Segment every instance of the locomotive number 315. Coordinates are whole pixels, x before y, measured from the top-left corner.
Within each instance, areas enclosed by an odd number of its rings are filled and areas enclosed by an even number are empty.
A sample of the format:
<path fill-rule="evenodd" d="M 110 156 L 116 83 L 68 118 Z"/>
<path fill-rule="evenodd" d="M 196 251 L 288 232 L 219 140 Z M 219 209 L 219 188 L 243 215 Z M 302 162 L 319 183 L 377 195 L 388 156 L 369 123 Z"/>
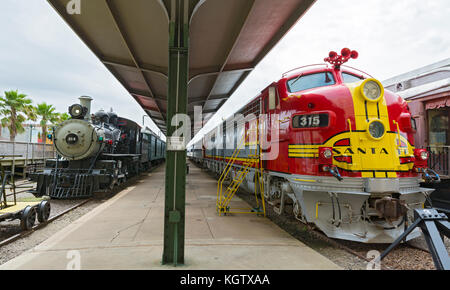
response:
<path fill-rule="evenodd" d="M 311 128 L 324 127 L 328 126 L 328 114 L 314 114 L 310 115 L 300 115 L 294 116 L 293 121 L 293 127 L 296 128 Z"/>

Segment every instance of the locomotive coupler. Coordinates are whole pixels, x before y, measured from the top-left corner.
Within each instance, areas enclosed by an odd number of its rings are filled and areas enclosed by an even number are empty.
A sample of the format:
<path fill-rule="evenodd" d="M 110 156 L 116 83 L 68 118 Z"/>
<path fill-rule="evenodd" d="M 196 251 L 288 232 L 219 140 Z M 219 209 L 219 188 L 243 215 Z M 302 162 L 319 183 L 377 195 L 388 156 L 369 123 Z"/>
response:
<path fill-rule="evenodd" d="M 422 173 L 423 179 L 424 179 L 426 183 L 440 183 L 441 179 L 438 173 L 437 173 L 433 170 L 429 168 L 417 168 L 417 172 L 420 173 Z"/>

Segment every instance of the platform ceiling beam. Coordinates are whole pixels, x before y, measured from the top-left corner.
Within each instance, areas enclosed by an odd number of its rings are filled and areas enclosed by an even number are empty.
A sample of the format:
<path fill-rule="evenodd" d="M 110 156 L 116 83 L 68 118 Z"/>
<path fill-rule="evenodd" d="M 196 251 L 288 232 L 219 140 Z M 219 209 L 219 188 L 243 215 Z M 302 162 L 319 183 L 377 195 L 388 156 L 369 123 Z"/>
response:
<path fill-rule="evenodd" d="M 143 72 L 137 60 L 133 49 L 131 46 L 130 42 L 127 38 L 126 33 L 124 33 L 124 29 L 123 26 L 120 21 L 120 17 L 118 12 L 117 12 L 112 0 L 104 0 L 110 14 L 113 20 L 113 23 L 120 37 L 123 42 L 129 53 L 129 55 L 132 60 L 134 64 L 134 68 L 138 70 L 144 82 L 146 87 L 150 93 L 151 96 L 153 96 L 153 92 L 151 88 L 150 84 Z M 160 113 L 163 113 L 160 111 L 159 109 Z"/>

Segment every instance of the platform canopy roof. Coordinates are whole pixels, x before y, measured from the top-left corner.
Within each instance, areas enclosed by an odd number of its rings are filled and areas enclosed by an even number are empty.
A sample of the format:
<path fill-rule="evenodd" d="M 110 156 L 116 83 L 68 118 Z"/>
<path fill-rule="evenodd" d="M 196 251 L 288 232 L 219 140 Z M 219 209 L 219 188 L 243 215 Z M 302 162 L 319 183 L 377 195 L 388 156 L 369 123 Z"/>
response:
<path fill-rule="evenodd" d="M 188 112 L 193 116 L 195 106 L 203 106 L 204 123 L 213 116 L 246 78 L 252 70 L 313 4 L 314 0 L 189 0 L 190 26 L 190 53 L 188 99 Z M 148 114 L 165 135 L 168 86 L 169 30 L 169 18 L 172 0 L 81 0 L 81 14 L 68 14 L 67 6 L 75 1 L 65 0 L 47 0 L 52 6 Z"/>

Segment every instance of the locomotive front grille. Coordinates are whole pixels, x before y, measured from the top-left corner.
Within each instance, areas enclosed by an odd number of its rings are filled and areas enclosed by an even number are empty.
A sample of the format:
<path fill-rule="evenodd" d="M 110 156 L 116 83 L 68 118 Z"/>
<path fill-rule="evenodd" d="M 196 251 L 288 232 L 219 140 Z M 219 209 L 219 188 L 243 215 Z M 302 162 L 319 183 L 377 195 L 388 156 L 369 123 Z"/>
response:
<path fill-rule="evenodd" d="M 57 172 L 53 171 L 51 175 L 49 190 L 49 197 L 56 199 L 66 199 L 89 198 L 93 196 L 94 182 L 94 176 L 88 172 L 90 171 L 88 170 L 57 169 L 59 170 Z"/>

